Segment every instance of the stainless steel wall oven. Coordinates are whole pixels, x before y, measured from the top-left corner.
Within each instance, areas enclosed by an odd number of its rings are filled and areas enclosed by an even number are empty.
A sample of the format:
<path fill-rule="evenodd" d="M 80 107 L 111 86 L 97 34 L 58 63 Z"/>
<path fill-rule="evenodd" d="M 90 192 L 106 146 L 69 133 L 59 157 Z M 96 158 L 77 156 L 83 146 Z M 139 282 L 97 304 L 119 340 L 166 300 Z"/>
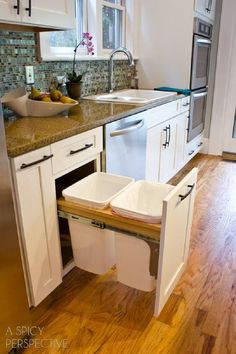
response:
<path fill-rule="evenodd" d="M 195 18 L 194 23 L 193 46 L 192 55 L 191 78 L 190 86 L 191 92 L 191 104 L 189 126 L 188 141 L 190 141 L 200 133 L 204 128 L 205 114 L 206 108 L 207 94 L 208 76 L 209 70 L 211 49 L 212 25 L 198 18 Z"/>

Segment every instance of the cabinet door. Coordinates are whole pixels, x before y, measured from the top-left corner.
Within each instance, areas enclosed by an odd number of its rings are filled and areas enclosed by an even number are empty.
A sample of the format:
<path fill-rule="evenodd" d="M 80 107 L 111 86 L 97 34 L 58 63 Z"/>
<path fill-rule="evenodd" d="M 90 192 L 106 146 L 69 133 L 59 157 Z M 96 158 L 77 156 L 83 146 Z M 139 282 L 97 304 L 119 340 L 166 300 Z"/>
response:
<path fill-rule="evenodd" d="M 159 315 L 179 279 L 184 270 L 188 256 L 190 235 L 192 220 L 194 201 L 194 197 L 196 188 L 197 172 L 197 168 L 194 168 L 168 195 L 163 202 L 162 226 L 161 230 L 159 258 L 158 267 L 157 286 L 155 308 L 155 316 Z"/>
<path fill-rule="evenodd" d="M 184 166 L 185 162 L 185 152 L 187 141 L 187 133 L 189 117 L 189 111 L 186 112 L 176 117 L 176 140 L 175 161 L 175 168 L 177 172 L 179 170 Z"/>
<path fill-rule="evenodd" d="M 21 8 L 17 9 L 17 0 L 12 1 L 6 0 L 0 0 L 0 17 L 1 21 L 7 22 L 10 21 L 20 21 L 20 9 Z"/>
<path fill-rule="evenodd" d="M 15 181 L 16 196 L 19 221 L 21 232 L 21 239 L 24 253 L 31 296 L 32 305 L 36 306 L 54 290 L 62 281 L 62 270 L 57 219 L 57 214 L 55 188 L 50 157 L 50 148 L 46 147 L 32 152 L 13 159 L 13 174 Z M 44 162 L 34 164 L 28 167 L 23 164 L 29 164 L 44 159 Z"/>
<path fill-rule="evenodd" d="M 162 125 L 158 125 L 153 127 L 147 130 L 147 137 L 146 164 L 146 168 L 145 179 L 150 181 L 157 182 L 159 181 L 160 156 L 161 150 L 161 143 Z"/>
<path fill-rule="evenodd" d="M 22 6 L 21 10 L 22 14 L 22 22 L 37 25 L 60 28 L 75 28 L 75 0 L 59 0 L 55 1 L 41 0 L 22 0 Z"/>
<path fill-rule="evenodd" d="M 164 183 L 165 183 L 174 175 L 175 171 L 175 160 L 176 138 L 176 118 L 171 118 L 173 119 L 169 120 L 163 124 L 162 123 L 161 136 L 161 144 L 160 163 L 159 178 L 159 182 Z"/>
<path fill-rule="evenodd" d="M 211 20 L 214 20 L 215 12 L 216 0 L 195 0 L 195 11 L 206 17 Z"/>

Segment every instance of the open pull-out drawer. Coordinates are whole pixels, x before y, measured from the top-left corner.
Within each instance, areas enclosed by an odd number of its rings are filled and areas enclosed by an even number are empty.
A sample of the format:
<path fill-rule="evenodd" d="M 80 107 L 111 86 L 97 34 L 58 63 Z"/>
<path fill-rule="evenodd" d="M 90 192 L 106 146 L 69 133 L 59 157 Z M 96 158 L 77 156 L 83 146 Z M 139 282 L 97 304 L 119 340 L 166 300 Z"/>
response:
<path fill-rule="evenodd" d="M 151 253 L 150 262 L 150 274 L 157 276 L 156 297 L 154 315 L 158 316 L 160 313 L 184 270 L 188 254 L 195 193 L 197 177 L 197 170 L 195 167 L 167 196 L 163 201 L 162 224 L 150 224 L 126 218 L 113 214 L 111 208 L 101 209 L 96 209 L 83 206 L 72 202 L 66 201 L 62 198 L 58 200 L 58 210 L 60 216 L 75 219 L 79 222 L 102 229 L 107 229 L 121 233 L 144 240 L 149 245 Z M 153 264 L 157 269 L 153 272 Z M 155 261 L 155 254 L 159 256 Z M 156 252 L 156 244 L 158 248 L 158 252 Z"/>

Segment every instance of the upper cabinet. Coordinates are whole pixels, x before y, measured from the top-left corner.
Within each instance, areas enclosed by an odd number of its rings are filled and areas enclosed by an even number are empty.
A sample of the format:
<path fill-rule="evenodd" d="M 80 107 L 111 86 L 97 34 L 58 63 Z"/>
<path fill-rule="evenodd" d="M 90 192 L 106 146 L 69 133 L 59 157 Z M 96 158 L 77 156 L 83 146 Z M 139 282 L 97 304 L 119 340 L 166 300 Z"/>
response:
<path fill-rule="evenodd" d="M 199 14 L 213 21 L 214 19 L 215 14 L 216 0 L 195 0 L 195 11 Z"/>
<path fill-rule="evenodd" d="M 57 0 L 57 2 L 42 0 L 0 0 L 0 22 L 16 24 L 28 25 L 45 28 L 66 29 L 75 27 L 75 0 Z"/>

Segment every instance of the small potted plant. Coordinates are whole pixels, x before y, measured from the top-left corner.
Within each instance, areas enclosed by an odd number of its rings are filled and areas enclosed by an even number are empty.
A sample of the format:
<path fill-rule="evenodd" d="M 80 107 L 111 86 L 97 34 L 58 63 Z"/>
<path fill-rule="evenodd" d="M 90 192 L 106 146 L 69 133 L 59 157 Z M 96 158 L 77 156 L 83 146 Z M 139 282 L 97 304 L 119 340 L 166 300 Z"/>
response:
<path fill-rule="evenodd" d="M 84 32 L 82 36 L 82 40 L 75 46 L 74 50 L 74 54 L 72 72 L 68 73 L 67 74 L 67 79 L 66 86 L 68 94 L 71 98 L 76 99 L 80 97 L 81 93 L 81 87 L 83 75 L 87 72 L 86 71 L 79 74 L 75 72 L 76 52 L 80 45 L 85 46 L 86 46 L 88 55 L 94 55 L 94 46 L 92 42 L 92 37 L 88 32 Z"/>

